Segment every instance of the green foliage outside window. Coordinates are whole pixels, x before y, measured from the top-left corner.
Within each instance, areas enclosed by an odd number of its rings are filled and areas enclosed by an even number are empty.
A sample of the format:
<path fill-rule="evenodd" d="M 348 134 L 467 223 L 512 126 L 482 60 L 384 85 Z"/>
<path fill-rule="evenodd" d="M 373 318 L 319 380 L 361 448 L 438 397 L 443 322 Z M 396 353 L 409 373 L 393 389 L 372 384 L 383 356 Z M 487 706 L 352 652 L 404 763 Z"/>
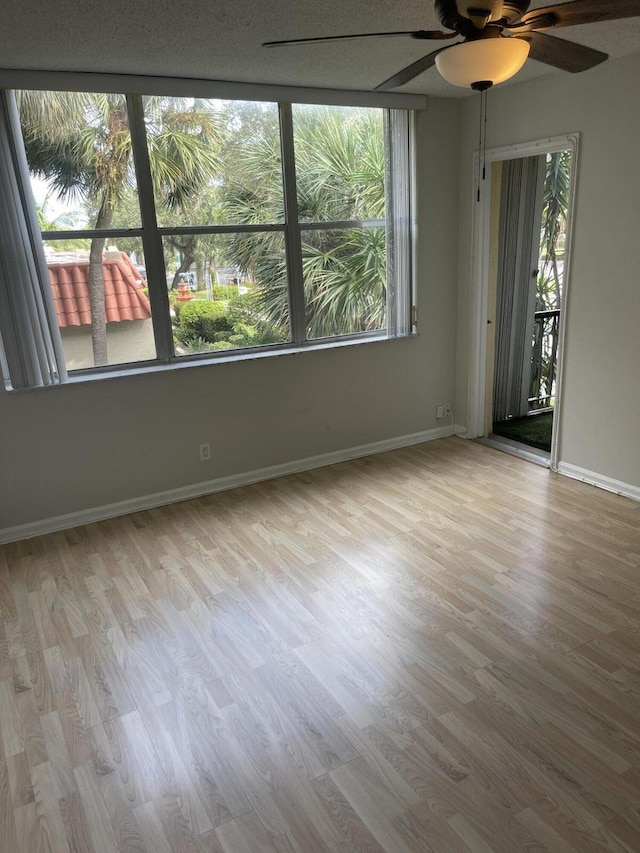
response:
<path fill-rule="evenodd" d="M 284 222 L 283 183 L 279 121 L 276 105 L 199 99 L 144 97 L 145 121 L 158 222 L 166 228 L 181 226 L 180 234 L 165 233 L 163 241 L 169 298 L 174 308 L 174 335 L 178 353 L 276 343 L 290 340 L 288 281 L 283 234 L 276 231 L 215 234 L 183 233 L 190 225 L 265 225 Z M 293 105 L 298 213 L 301 226 L 307 336 L 313 338 L 383 329 L 386 323 L 386 240 L 384 227 L 345 227 L 332 230 L 305 229 L 304 223 L 385 220 L 385 158 L 382 110 Z M 68 205 L 75 201 L 75 228 L 115 229 L 140 228 L 140 213 L 125 97 L 87 93 L 21 92 L 18 98 L 26 150 L 32 175 L 49 183 L 51 195 Z M 92 330 L 95 364 L 108 364 L 101 262 L 105 239 L 94 237 L 90 242 Z M 193 302 L 177 300 L 179 286 L 188 280 Z M 133 252 L 134 242 L 124 236 L 117 239 L 119 250 Z M 215 270 L 229 271 L 219 281 Z M 62 249 L 62 242 L 51 241 L 51 247 Z M 138 249 L 137 264 L 146 264 Z"/>

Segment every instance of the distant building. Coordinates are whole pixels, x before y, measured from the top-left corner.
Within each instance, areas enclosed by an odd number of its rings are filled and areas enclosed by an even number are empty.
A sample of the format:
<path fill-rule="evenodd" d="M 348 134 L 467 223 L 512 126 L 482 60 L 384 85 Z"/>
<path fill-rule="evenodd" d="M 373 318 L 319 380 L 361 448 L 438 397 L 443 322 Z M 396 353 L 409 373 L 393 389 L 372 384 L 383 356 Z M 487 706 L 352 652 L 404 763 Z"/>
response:
<path fill-rule="evenodd" d="M 125 253 L 111 247 L 103 256 L 102 264 L 104 281 L 109 363 L 114 364 L 156 358 L 149 299 L 143 289 L 145 283 L 138 269 Z M 54 301 L 68 368 L 73 369 L 93 366 L 91 338 L 91 320 L 88 283 L 89 257 L 69 255 L 49 255 L 47 262 Z"/>

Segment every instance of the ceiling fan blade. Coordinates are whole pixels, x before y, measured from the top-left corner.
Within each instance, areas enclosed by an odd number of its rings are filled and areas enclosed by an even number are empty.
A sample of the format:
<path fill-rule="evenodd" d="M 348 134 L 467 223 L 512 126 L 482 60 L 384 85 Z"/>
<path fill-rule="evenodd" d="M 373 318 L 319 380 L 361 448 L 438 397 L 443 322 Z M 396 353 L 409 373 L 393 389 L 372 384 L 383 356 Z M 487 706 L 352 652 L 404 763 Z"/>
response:
<path fill-rule="evenodd" d="M 515 37 L 528 41 L 531 46 L 529 57 L 536 60 L 569 72 L 574 73 L 585 71 L 603 62 L 608 58 L 607 54 L 579 44 L 536 32 L 531 32 L 524 35 Z"/>
<path fill-rule="evenodd" d="M 457 34 L 455 32 L 447 33 L 440 31 L 434 31 L 418 30 L 416 31 L 407 31 L 376 33 L 355 34 L 307 38 L 275 41 L 264 42 L 262 46 L 267 47 L 297 45 L 336 41 L 341 41 L 353 39 L 395 37 L 409 37 L 420 40 L 442 40 L 454 38 Z"/>
<path fill-rule="evenodd" d="M 384 91 L 396 88 L 405 84 L 410 81 L 423 72 L 432 67 L 435 63 L 435 59 L 438 54 L 447 48 L 445 47 L 435 51 L 420 59 L 404 68 L 382 83 L 375 87 L 376 91 Z"/>
<path fill-rule="evenodd" d="M 522 16 L 522 24 L 526 25 L 535 21 L 540 16 L 543 20 L 540 29 L 562 27 L 617 20 L 636 16 L 640 16 L 640 0 L 611 0 L 607 3 L 602 0 L 572 0 L 572 2 L 561 3 L 533 10 Z"/>

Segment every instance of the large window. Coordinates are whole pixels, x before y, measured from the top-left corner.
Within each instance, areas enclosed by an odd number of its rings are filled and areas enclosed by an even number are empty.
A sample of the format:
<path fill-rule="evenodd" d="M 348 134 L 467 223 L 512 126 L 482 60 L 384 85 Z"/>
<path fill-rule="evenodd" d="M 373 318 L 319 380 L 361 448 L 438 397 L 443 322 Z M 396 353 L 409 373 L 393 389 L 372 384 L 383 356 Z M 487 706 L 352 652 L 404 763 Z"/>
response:
<path fill-rule="evenodd" d="M 92 371 L 193 358 L 227 357 L 253 350 L 279 350 L 344 339 L 403 335 L 410 332 L 409 127 L 407 112 L 371 108 L 94 93 L 18 91 L 16 97 L 23 143 L 44 249 L 44 256 L 67 369 Z"/>

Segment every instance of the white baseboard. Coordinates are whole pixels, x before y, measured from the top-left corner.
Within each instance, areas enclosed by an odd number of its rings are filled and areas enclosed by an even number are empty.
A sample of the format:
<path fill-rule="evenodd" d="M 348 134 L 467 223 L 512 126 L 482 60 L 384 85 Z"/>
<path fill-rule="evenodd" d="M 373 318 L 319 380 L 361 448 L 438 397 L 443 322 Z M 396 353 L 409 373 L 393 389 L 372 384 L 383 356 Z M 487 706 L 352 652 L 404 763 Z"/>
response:
<path fill-rule="evenodd" d="M 557 468 L 558 473 L 631 499 L 636 501 L 640 501 L 640 487 L 610 478 L 601 474 L 566 463 L 560 462 Z"/>
<path fill-rule="evenodd" d="M 11 527 L 0 529 L 0 544 L 16 541 L 153 508 L 292 474 L 438 439 L 457 435 L 457 427 L 451 426 L 443 427 L 388 439 L 242 473 L 185 486 L 119 502 L 83 510 Z"/>

